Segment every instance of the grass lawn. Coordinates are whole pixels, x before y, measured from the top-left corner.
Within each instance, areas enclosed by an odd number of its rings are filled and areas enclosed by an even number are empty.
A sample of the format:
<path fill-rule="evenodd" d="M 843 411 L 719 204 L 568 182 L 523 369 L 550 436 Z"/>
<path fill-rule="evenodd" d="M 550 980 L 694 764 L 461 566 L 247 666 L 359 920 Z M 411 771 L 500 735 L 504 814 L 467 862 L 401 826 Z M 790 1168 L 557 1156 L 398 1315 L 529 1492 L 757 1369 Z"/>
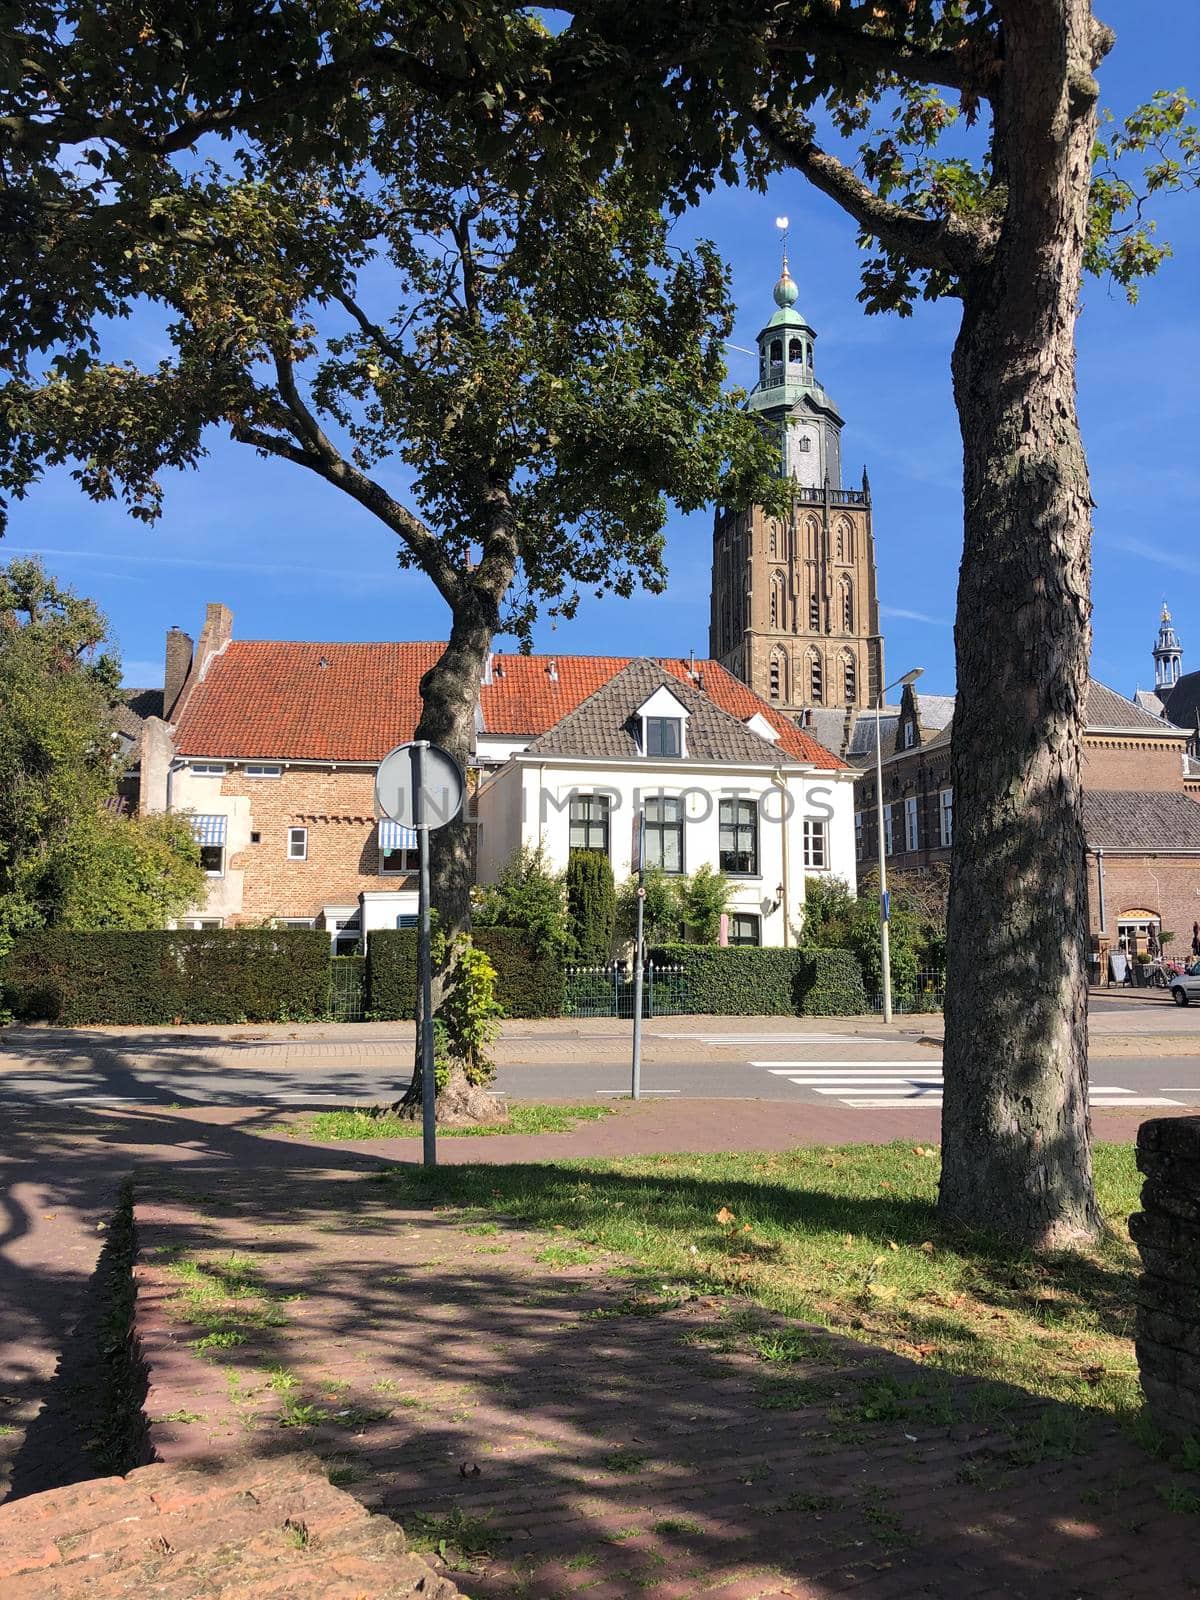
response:
<path fill-rule="evenodd" d="M 438 1127 L 438 1138 L 474 1137 L 569 1132 L 581 1121 L 595 1121 L 614 1114 L 611 1106 L 591 1104 L 572 1105 L 512 1104 L 508 1122 L 493 1124 L 472 1124 L 459 1127 Z M 422 1138 L 422 1122 L 354 1109 L 322 1112 L 303 1122 L 292 1125 L 288 1130 L 292 1135 L 320 1140 L 369 1140 L 387 1138 Z"/>
<path fill-rule="evenodd" d="M 904 1142 L 885 1146 L 816 1147 L 771 1154 L 677 1155 L 533 1165 L 451 1166 L 427 1174 L 420 1168 L 391 1169 L 368 1181 L 385 1181 L 403 1201 L 423 1199 L 513 1225 L 556 1233 L 556 1240 L 618 1252 L 635 1263 L 632 1308 L 651 1311 L 692 1290 L 743 1295 L 765 1307 L 907 1355 L 933 1368 L 963 1373 L 1093 1409 L 1132 1416 L 1141 1403 L 1132 1339 L 1135 1254 L 1124 1224 L 1137 1205 L 1140 1183 L 1130 1146 L 1100 1145 L 1095 1150 L 1096 1183 L 1109 1232 L 1093 1251 L 1035 1256 L 980 1236 L 948 1235 L 938 1227 L 934 1206 L 940 1164 L 937 1149 Z M 776 1352 L 765 1359 L 787 1361 L 786 1337 Z"/>

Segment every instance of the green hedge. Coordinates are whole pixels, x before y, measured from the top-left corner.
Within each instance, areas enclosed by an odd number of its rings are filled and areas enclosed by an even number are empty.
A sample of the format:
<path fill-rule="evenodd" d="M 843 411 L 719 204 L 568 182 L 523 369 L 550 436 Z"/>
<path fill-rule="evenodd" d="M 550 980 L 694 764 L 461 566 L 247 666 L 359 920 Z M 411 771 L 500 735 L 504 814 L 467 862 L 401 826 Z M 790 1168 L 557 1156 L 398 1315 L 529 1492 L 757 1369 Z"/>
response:
<path fill-rule="evenodd" d="M 5 1003 L 19 1018 L 48 1020 L 66 1025 L 147 1025 L 181 1023 L 227 1023 L 306 1019 L 324 1015 L 328 1005 L 330 948 L 328 934 L 306 930 L 229 929 L 225 930 L 79 932 L 44 930 L 17 936 L 4 968 Z"/>
<path fill-rule="evenodd" d="M 655 964 L 682 968 L 691 1010 L 701 1015 L 851 1015 L 867 1011 L 867 1000 L 857 960 L 850 953 L 836 950 L 794 950 L 671 944 L 653 948 L 649 954 Z"/>
<path fill-rule="evenodd" d="M 507 1016 L 520 1018 L 553 1017 L 562 1015 L 564 985 L 562 966 L 552 958 L 538 957 L 531 951 L 527 932 L 504 928 L 477 928 L 472 935 L 477 946 L 488 954 L 497 972 L 497 997 Z M 368 937 L 368 1007 L 372 1016 L 385 1019 L 407 1019 L 415 1016 L 418 975 L 416 930 L 373 930 Z"/>

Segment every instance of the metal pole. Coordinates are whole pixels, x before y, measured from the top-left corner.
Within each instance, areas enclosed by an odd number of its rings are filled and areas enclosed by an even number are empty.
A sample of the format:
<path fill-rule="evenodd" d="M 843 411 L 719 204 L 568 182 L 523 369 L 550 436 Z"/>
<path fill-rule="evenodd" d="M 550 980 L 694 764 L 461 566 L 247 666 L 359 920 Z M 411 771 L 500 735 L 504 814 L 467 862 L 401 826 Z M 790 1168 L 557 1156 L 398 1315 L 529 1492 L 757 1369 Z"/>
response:
<path fill-rule="evenodd" d="M 877 824 L 880 906 L 880 936 L 883 1008 L 883 1021 L 890 1024 L 892 1018 L 892 1001 L 890 968 L 889 911 L 887 895 L 881 747 L 881 690 L 875 706 L 875 732 Z"/>
<path fill-rule="evenodd" d="M 428 741 L 413 743 L 410 755 L 413 771 L 413 815 L 419 854 L 419 962 L 421 989 L 421 1062 L 422 1084 L 423 1163 L 426 1168 L 436 1167 L 436 1083 L 434 1063 L 434 1032 L 433 1028 L 430 896 L 429 825 L 425 820 L 425 752 L 428 748 Z"/>
<path fill-rule="evenodd" d="M 637 835 L 638 849 L 638 880 L 633 995 L 632 1100 L 640 1100 L 641 1054 L 641 1032 L 643 985 L 643 954 L 645 883 L 644 860 L 645 820 L 644 812 L 639 814 Z"/>

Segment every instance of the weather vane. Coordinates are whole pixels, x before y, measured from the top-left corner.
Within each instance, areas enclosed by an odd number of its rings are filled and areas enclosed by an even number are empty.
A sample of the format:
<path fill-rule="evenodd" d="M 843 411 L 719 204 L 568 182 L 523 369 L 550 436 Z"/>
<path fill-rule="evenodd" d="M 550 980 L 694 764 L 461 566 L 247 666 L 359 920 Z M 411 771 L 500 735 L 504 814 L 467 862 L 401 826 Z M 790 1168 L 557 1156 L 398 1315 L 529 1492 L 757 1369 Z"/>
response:
<path fill-rule="evenodd" d="M 780 239 L 783 256 L 783 261 L 785 269 L 787 264 L 787 247 L 789 224 L 789 218 L 785 215 L 775 217 L 775 225 L 780 231 Z"/>

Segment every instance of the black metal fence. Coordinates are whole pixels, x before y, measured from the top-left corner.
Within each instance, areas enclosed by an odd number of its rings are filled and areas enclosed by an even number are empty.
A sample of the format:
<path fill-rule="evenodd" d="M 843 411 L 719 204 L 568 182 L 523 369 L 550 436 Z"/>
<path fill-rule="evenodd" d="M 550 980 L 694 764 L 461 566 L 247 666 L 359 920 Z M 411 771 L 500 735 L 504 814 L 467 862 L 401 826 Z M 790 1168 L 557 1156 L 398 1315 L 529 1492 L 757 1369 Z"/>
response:
<path fill-rule="evenodd" d="M 564 1015 L 583 1018 L 632 1018 L 634 1009 L 634 978 L 632 966 L 618 962 L 602 966 L 566 966 L 564 974 L 565 984 Z M 686 969 L 647 962 L 643 971 L 642 1018 L 687 1014 L 692 1010 L 689 977 Z"/>
<path fill-rule="evenodd" d="M 918 971 L 914 980 L 906 980 L 893 983 L 892 1007 L 895 1014 L 917 1014 L 941 1012 L 944 1008 L 945 992 L 945 971 L 930 969 Z M 875 992 L 871 998 L 873 1010 L 881 1013 L 883 1009 L 882 990 Z"/>

